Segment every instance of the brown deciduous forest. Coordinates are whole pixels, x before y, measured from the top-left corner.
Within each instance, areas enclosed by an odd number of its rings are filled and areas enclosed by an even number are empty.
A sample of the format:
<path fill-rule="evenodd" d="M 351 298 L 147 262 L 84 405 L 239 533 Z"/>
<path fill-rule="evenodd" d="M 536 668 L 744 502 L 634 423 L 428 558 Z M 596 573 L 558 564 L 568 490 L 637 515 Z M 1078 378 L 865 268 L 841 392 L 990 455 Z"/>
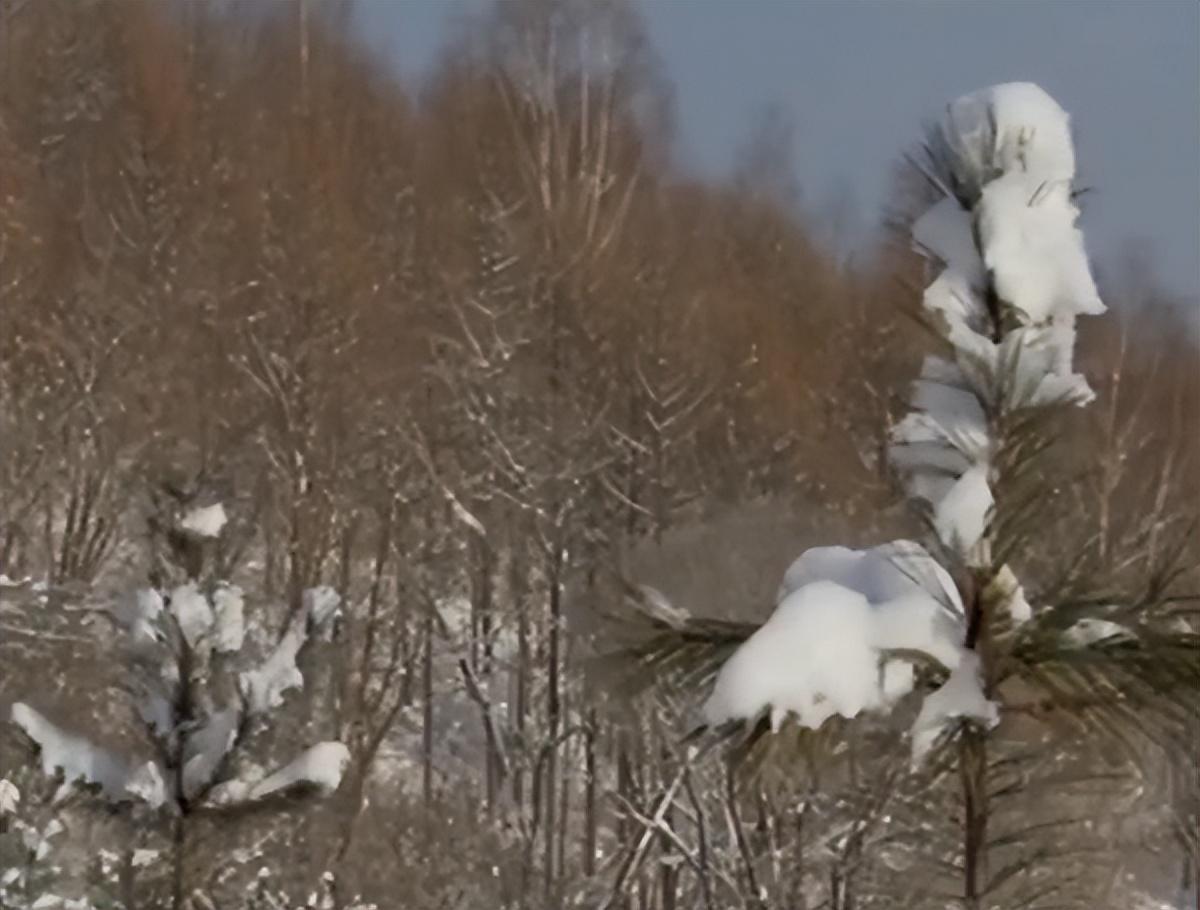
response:
<path fill-rule="evenodd" d="M 1088 708 L 1033 695 L 1006 713 L 984 772 L 988 821 L 972 900 L 962 903 L 963 792 L 953 763 L 910 767 L 904 724 L 878 718 L 777 735 L 742 751 L 687 738 L 703 686 L 636 658 L 655 625 L 638 584 L 715 623 L 764 619 L 785 566 L 806 546 L 833 540 L 853 546 L 924 533 L 885 461 L 886 441 L 930 342 L 917 313 L 927 267 L 904 232 L 931 192 L 898 147 L 892 201 L 872 252 L 847 259 L 792 199 L 772 130 L 748 136 L 743 169 L 727 178 L 697 179 L 675 159 L 670 89 L 632 3 L 532 0 L 492 3 L 461 23 L 424 80 L 405 80 L 355 38 L 346 4 L 116 0 L 0 0 L 0 748 L 0 837 L 0 908 L 264 908 L 803 910 L 1200 907 L 1197 753 L 1172 755 L 1148 734 L 1079 735 Z M 1078 360 L 1099 398 L 1059 426 L 1029 533 L 1042 541 L 1021 566 L 1034 605 L 1071 583 L 1152 578 L 1151 599 L 1174 591 L 1176 627 L 1197 632 L 1200 379 L 1195 321 L 1134 261 L 1097 264 L 1110 316 L 1082 325 Z M 239 716 L 234 749 L 263 774 L 318 740 L 347 746 L 341 785 L 291 787 L 226 807 L 212 789 L 234 775 L 225 765 L 160 809 L 109 801 L 41 774 L 37 745 L 7 720 L 17 701 L 130 763 L 158 754 L 185 780 L 192 731 L 223 689 L 186 684 L 172 706 L 182 738 L 157 744 L 136 704 L 138 661 L 118 642 L 113 617 L 138 589 L 184 583 L 243 592 L 247 649 L 293 640 L 300 675 L 267 724 Z M 181 536 L 172 517 L 220 502 L 229 521 L 217 538 Z M 326 585 L 341 598 L 336 620 L 319 619 L 309 593 Z"/>

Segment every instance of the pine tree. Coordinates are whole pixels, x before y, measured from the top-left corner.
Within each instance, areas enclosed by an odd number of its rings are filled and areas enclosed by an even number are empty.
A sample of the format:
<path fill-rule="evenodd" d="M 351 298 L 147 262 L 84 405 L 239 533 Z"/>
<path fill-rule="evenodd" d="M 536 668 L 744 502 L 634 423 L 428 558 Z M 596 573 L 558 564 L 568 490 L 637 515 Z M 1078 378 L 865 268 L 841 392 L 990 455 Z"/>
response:
<path fill-rule="evenodd" d="M 859 552 L 830 546 L 809 550 L 790 567 L 769 621 L 761 625 L 695 618 L 645 593 L 631 599 L 653 634 L 621 655 L 688 687 L 716 681 L 703 710 L 706 732 L 738 736 L 734 757 L 765 751 L 766 734 L 797 720 L 807 743 L 865 711 L 896 711 L 914 688 L 924 696 L 911 731 L 914 768 L 929 768 L 932 780 L 956 771 L 960 903 L 969 910 L 1061 900 L 1062 884 L 1038 882 L 1025 875 L 1024 834 L 998 835 L 990 828 L 1013 756 L 994 755 L 993 732 L 1003 718 L 1030 706 L 1069 720 L 1088 741 L 1122 744 L 1132 760 L 1144 760 L 1152 748 L 1170 759 L 1188 755 L 1188 735 L 1200 706 L 1200 640 L 1187 622 L 1176 582 L 1183 544 L 1133 579 L 1078 573 L 1088 554 L 1062 556 L 1055 575 L 1027 588 L 1014 566 L 1043 564 L 1057 542 L 1040 539 L 1055 498 L 1044 480 L 1072 411 L 1095 397 L 1072 365 L 1076 317 L 1104 312 L 1076 225 L 1074 152 L 1067 114 L 1037 85 L 1008 83 L 957 99 L 928 137 L 917 166 L 939 198 L 911 227 L 915 244 L 940 270 L 923 295 L 923 314 L 943 352 L 927 357 L 910 396 L 911 411 L 892 431 L 890 463 L 929 530 L 930 547 L 903 540 Z"/>
<path fill-rule="evenodd" d="M 300 667 L 312 641 L 332 635 L 339 612 L 340 596 L 328 587 L 309 588 L 273 642 L 259 612 L 248 615 L 241 589 L 217 577 L 219 549 L 229 545 L 227 515 L 221 502 L 197 505 L 192 492 L 168 485 L 150 522 L 157 553 L 152 585 L 115 601 L 85 608 L 115 627 L 112 649 L 124 670 L 126 690 L 132 695 L 143 735 L 153 744 L 153 756 L 143 762 L 122 751 L 109 750 L 59 726 L 25 701 L 14 702 L 10 719 L 39 758 L 43 773 L 62 782 L 55 801 L 82 790 L 93 794 L 101 805 L 160 837 L 171 867 L 165 906 L 180 909 L 195 888 L 189 880 L 191 843 L 197 824 L 286 807 L 297 799 L 329 795 L 337 789 L 350 758 L 346 746 L 336 741 L 316 742 L 271 772 L 258 765 L 266 736 L 288 693 L 305 685 Z"/>

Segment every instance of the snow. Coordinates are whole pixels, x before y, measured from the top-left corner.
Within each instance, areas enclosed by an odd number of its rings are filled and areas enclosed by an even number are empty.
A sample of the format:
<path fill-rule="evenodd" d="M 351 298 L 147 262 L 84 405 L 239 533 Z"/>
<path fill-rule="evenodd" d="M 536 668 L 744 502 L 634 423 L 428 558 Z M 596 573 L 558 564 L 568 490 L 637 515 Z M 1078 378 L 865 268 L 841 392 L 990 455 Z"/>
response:
<path fill-rule="evenodd" d="M 962 615 L 962 604 L 952 578 L 920 544 L 906 540 L 899 540 L 865 550 L 856 550 L 840 546 L 812 548 L 806 551 L 788 567 L 777 597 L 777 603 L 803 586 L 818 581 L 830 581 L 858 592 L 870 603 L 877 606 L 897 598 L 926 595 L 949 607 L 953 612 Z"/>
<path fill-rule="evenodd" d="M 303 594 L 303 604 L 311 629 L 324 633 L 329 629 L 333 620 L 338 614 L 341 602 L 341 597 L 335 590 L 328 586 L 320 586 L 308 589 Z"/>
<path fill-rule="evenodd" d="M 342 743 L 335 741 L 325 741 L 306 749 L 288 764 L 266 777 L 262 777 L 260 771 L 224 782 L 213 788 L 207 800 L 211 805 L 221 806 L 256 801 L 285 792 L 297 786 L 313 788 L 322 796 L 328 796 L 336 790 L 350 761 L 350 750 Z"/>
<path fill-rule="evenodd" d="M 110 800 L 118 802 L 134 796 L 154 806 L 161 805 L 165 798 L 165 786 L 156 764 L 149 762 L 130 773 L 125 763 L 107 751 L 98 747 L 81 737 L 64 732 L 27 704 L 17 702 L 12 706 L 11 719 L 39 746 L 43 773 L 52 777 L 60 768 L 67 784 L 80 780 L 97 785 Z"/>
<path fill-rule="evenodd" d="M 815 728 L 835 713 L 850 718 L 864 711 L 885 708 L 912 689 L 912 667 L 904 662 L 888 660 L 889 651 L 921 652 L 951 670 L 958 662 L 962 635 L 961 606 L 954 595 L 955 609 L 948 609 L 943 602 L 949 591 L 931 589 L 931 580 L 944 589 L 949 578 L 930 566 L 924 581 L 909 577 L 876 551 L 860 553 L 842 548 L 822 548 L 806 553 L 789 569 L 784 586 L 786 593 L 771 617 L 724 663 L 703 712 L 708 724 L 717 725 L 736 719 L 752 719 L 769 709 L 774 729 L 793 713 L 802 725 Z M 925 551 L 903 540 L 891 546 L 916 558 Z"/>
<path fill-rule="evenodd" d="M 1069 183 L 1047 183 L 1044 177 L 1013 171 L 985 185 L 977 216 L 984 261 L 1000 299 L 1020 310 L 1029 323 L 1044 323 L 1056 315 L 1097 314 L 1104 312 L 1090 269 L 1081 231 L 1074 227 L 1079 211 L 1071 202 Z"/>
<path fill-rule="evenodd" d="M 1033 608 L 1026 598 L 1023 587 L 1018 584 L 1010 594 L 1006 602 L 1006 607 L 1014 624 L 1022 624 L 1032 619 Z"/>
<path fill-rule="evenodd" d="M 139 685 L 140 690 L 135 704 L 139 716 L 155 735 L 165 737 L 173 733 L 174 721 L 171 703 L 158 684 L 143 682 Z"/>
<path fill-rule="evenodd" d="M 938 738 L 951 722 L 958 719 L 971 719 L 988 728 L 994 727 L 999 721 L 998 706 L 984 696 L 981 682 L 979 657 L 974 651 L 964 650 L 959 662 L 943 685 L 925 698 L 920 711 L 911 729 L 912 755 L 914 767 L 921 762 L 935 744 Z"/>
<path fill-rule="evenodd" d="M 207 599 L 194 582 L 190 582 L 174 588 L 169 597 L 170 609 L 177 622 L 186 642 L 190 648 L 195 649 L 211 628 L 214 621 L 213 611 Z"/>
<path fill-rule="evenodd" d="M 167 787 L 158 764 L 152 761 L 148 761 L 136 769 L 129 775 L 124 789 L 127 794 L 138 798 L 153 808 L 161 807 L 168 800 L 168 792 Z"/>
<path fill-rule="evenodd" d="M 282 704 L 284 694 L 291 689 L 302 687 L 304 682 L 302 674 L 296 665 L 296 658 L 312 632 L 322 637 L 327 636 L 339 611 L 341 600 L 340 595 L 327 585 L 304 590 L 302 597 L 302 611 L 292 619 L 278 645 L 260 666 L 239 675 L 239 689 L 250 713 L 254 715 L 262 714 Z"/>
<path fill-rule="evenodd" d="M 996 85 L 959 99 L 956 105 L 985 104 L 995 126 L 993 164 L 1003 172 L 1021 170 L 1042 175 L 1047 179 L 1069 180 L 1075 176 L 1075 159 L 1069 116 L 1063 108 L 1037 84 L 1025 82 L 1016 82 Z"/>
<path fill-rule="evenodd" d="M 303 687 L 303 676 L 294 662 L 308 636 L 302 619 L 298 622 L 292 622 L 283 638 L 263 663 L 255 669 L 243 672 L 239 677 L 239 688 L 246 703 L 247 709 L 251 714 L 263 714 L 282 704 L 284 694 L 291 689 Z"/>
<path fill-rule="evenodd" d="M 948 341 L 959 351 L 985 365 L 994 364 L 996 359 L 996 346 L 982 331 L 985 315 L 984 302 L 970 286 L 962 274 L 952 269 L 945 269 L 924 292 L 923 303 L 926 310 L 938 317 L 944 322 L 944 333 Z"/>
<path fill-rule="evenodd" d="M 939 539 L 965 557 L 969 565 L 981 565 L 987 558 L 979 547 L 986 531 L 988 517 L 994 502 L 988 483 L 988 470 L 986 464 L 977 464 L 965 471 L 934 506 L 933 520 Z"/>
<path fill-rule="evenodd" d="M 228 519 L 222 503 L 217 503 L 209 506 L 196 508 L 189 511 L 180 522 L 181 529 L 201 538 L 215 538 L 219 536 Z"/>
<path fill-rule="evenodd" d="M 928 422 L 939 431 L 947 442 L 966 455 L 978 457 L 987 451 L 989 437 L 987 419 L 980 401 L 972 392 L 958 384 L 931 378 L 927 374 L 914 383 L 911 404 L 919 411 L 925 412 Z"/>
<path fill-rule="evenodd" d="M 1098 618 L 1085 618 L 1079 620 L 1063 633 L 1064 637 L 1071 646 L 1078 647 L 1086 647 L 1099 642 L 1115 638 L 1130 638 L 1134 635 L 1127 627 L 1111 621 Z"/>
<path fill-rule="evenodd" d="M 157 641 L 160 637 L 157 624 L 164 611 L 164 603 L 161 595 L 156 589 L 140 589 L 135 594 L 132 610 L 126 615 L 125 623 L 132 638 L 136 641 Z"/>
<path fill-rule="evenodd" d="M 313 786 L 323 797 L 332 794 L 339 786 L 343 775 L 350 761 L 350 751 L 344 744 L 334 741 L 327 741 L 316 744 L 303 752 L 284 767 L 264 779 L 249 789 L 248 799 L 255 800 L 279 793 L 298 785 Z"/>
<path fill-rule="evenodd" d="M 985 282 L 984 266 L 974 242 L 971 215 L 953 197 L 945 197 L 928 210 L 913 223 L 912 232 L 914 241 L 943 262 L 947 267 L 947 272 L 962 276 L 966 287 L 971 289 L 982 288 Z"/>
<path fill-rule="evenodd" d="M 200 727 L 188 735 L 184 743 L 182 784 L 184 797 L 191 799 L 201 792 L 212 780 L 224 759 L 235 743 L 240 721 L 240 711 L 228 708 L 214 714 Z"/>
<path fill-rule="evenodd" d="M 930 357 L 925 360 L 920 378 L 914 383 L 911 401 L 914 409 L 892 429 L 889 456 L 893 466 L 907 474 L 909 495 L 929 502 L 939 540 L 971 565 L 977 565 L 986 555 L 980 547 L 993 499 L 988 484 L 988 463 L 992 442 L 985 410 L 962 370 L 942 358 Z"/>
<path fill-rule="evenodd" d="M 215 627 L 213 646 L 218 653 L 233 653 L 240 650 L 244 641 L 245 633 L 243 592 L 240 587 L 229 585 L 220 585 L 213 595 L 214 623 Z"/>
<path fill-rule="evenodd" d="M 21 795 L 18 787 L 6 778 L 0 778 L 0 817 L 15 813 L 19 804 L 21 799 Z"/>
<path fill-rule="evenodd" d="M 1026 597 L 1024 590 L 1012 569 L 1005 564 L 997 573 L 989 585 L 987 593 L 989 600 L 993 597 L 1003 605 L 1014 625 L 1020 625 L 1032 618 L 1033 609 Z"/>
<path fill-rule="evenodd" d="M 11 720 L 19 727 L 39 746 L 43 772 L 52 777 L 59 768 L 68 782 L 78 780 L 98 784 L 109 797 L 117 799 L 124 795 L 126 772 L 125 766 L 109 753 L 96 747 L 83 738 L 65 733 L 30 706 L 17 701 L 11 708 Z"/>
<path fill-rule="evenodd" d="M 65 825 L 56 818 L 51 818 L 44 828 L 40 829 L 34 825 L 22 820 L 16 820 L 14 827 L 20 834 L 20 840 L 26 850 L 31 854 L 34 861 L 39 862 L 45 859 L 53 849 L 53 839 L 66 831 Z M 15 873 L 6 883 L 11 884 L 11 882 L 23 877 L 20 871 Z"/>
<path fill-rule="evenodd" d="M 150 866 L 159 859 L 161 852 L 157 850 L 144 848 L 138 848 L 134 850 L 131 859 L 131 863 L 134 868 L 142 868 Z"/>
<path fill-rule="evenodd" d="M 31 910 L 94 910 L 94 906 L 85 898 L 69 899 L 50 893 L 39 896 L 30 906 Z"/>

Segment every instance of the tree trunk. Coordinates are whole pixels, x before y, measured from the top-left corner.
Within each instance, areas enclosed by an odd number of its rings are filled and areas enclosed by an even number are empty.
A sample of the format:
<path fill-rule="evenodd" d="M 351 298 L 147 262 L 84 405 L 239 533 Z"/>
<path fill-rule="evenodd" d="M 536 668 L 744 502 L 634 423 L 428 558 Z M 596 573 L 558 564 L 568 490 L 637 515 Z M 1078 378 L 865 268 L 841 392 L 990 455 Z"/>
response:
<path fill-rule="evenodd" d="M 172 893 L 171 906 L 172 910 L 183 910 L 185 899 L 185 881 L 186 833 L 186 818 L 183 814 L 175 817 L 172 833 Z"/>
<path fill-rule="evenodd" d="M 963 797 L 964 904 L 967 910 L 983 910 L 987 868 L 988 801 L 986 773 L 987 769 L 987 752 L 986 733 L 969 729 L 962 734 L 959 751 L 959 766 Z"/>
<path fill-rule="evenodd" d="M 546 896 L 550 894 L 555 870 L 556 814 L 556 782 L 558 773 L 557 742 L 561 720 L 560 663 L 562 592 L 561 580 L 562 548 L 556 544 L 553 554 L 550 574 L 548 652 L 547 732 L 548 750 L 544 780 L 544 888 Z"/>
<path fill-rule="evenodd" d="M 590 708 L 587 717 L 587 729 L 584 740 L 585 756 L 584 826 L 583 869 L 584 875 L 589 877 L 595 874 L 595 857 L 597 842 L 596 784 L 597 769 L 596 758 L 596 733 L 597 715 L 594 708 Z"/>
<path fill-rule="evenodd" d="M 433 791 L 433 731 L 434 717 L 433 694 L 433 664 L 434 624 L 432 612 L 427 609 L 424 621 L 424 656 L 422 672 L 423 720 L 422 741 L 422 787 L 423 803 L 427 813 L 431 810 Z"/>

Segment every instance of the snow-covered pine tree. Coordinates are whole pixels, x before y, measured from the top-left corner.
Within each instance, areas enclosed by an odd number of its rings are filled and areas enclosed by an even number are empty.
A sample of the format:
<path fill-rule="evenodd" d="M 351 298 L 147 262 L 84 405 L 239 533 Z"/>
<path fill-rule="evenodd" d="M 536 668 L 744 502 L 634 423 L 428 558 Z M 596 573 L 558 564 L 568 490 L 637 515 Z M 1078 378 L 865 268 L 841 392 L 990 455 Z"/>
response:
<path fill-rule="evenodd" d="M 1072 367 L 1076 317 L 1104 313 L 1076 223 L 1074 149 L 1067 113 L 1037 85 L 1017 83 L 991 87 L 955 100 L 929 136 L 919 168 L 940 197 L 911 227 L 915 244 L 938 269 L 922 298 L 925 315 L 945 351 L 926 358 L 910 397 L 911 412 L 894 428 L 889 458 L 909 497 L 929 524 L 931 547 L 903 539 L 861 551 L 838 547 L 810 548 L 789 567 L 769 619 L 762 626 L 692 617 L 679 608 L 663 609 L 661 594 L 633 600 L 654 635 L 624 655 L 691 685 L 712 684 L 703 712 L 703 727 L 744 736 L 737 754 L 791 720 L 814 731 L 833 718 L 887 712 L 912 697 L 921 701 L 910 734 L 914 768 L 936 758 L 955 764 L 961 784 L 961 904 L 971 910 L 997 906 L 1012 876 L 989 873 L 989 738 L 1015 694 L 1071 717 L 1086 734 L 1125 743 L 1140 736 L 1169 755 L 1188 755 L 1187 733 L 1200 708 L 1200 642 L 1169 587 L 1173 566 L 1156 566 L 1134 591 L 1118 592 L 1094 578 L 1086 589 L 1028 588 L 1014 568 L 1051 547 L 1038 536 L 1038 512 L 1047 502 L 1039 471 L 1070 409 L 1088 404 L 1094 394 Z"/>
<path fill-rule="evenodd" d="M 339 612 L 340 596 L 329 587 L 310 588 L 303 593 L 300 609 L 288 617 L 280 634 L 272 635 L 260 613 L 247 614 L 242 589 L 216 576 L 214 556 L 228 527 L 228 517 L 221 502 L 200 506 L 174 495 L 159 501 L 151 525 L 156 547 L 155 585 L 90 609 L 110 620 L 117 633 L 111 639 L 153 756 L 135 759 L 133 743 L 128 752 L 104 749 L 85 737 L 64 729 L 27 701 L 16 701 L 11 708 L 11 721 L 39 756 L 42 772 L 62 781 L 55 802 L 83 788 L 93 793 L 112 811 L 122 813 L 162 836 L 171 871 L 165 905 L 177 910 L 193 895 L 187 876 L 189 838 L 197 819 L 226 817 L 287 806 L 297 799 L 329 795 L 337 789 L 350 758 L 346 745 L 336 741 L 317 742 L 270 771 L 259 764 L 257 733 L 270 728 L 289 693 L 305 684 L 298 662 L 312 640 L 330 636 Z"/>

